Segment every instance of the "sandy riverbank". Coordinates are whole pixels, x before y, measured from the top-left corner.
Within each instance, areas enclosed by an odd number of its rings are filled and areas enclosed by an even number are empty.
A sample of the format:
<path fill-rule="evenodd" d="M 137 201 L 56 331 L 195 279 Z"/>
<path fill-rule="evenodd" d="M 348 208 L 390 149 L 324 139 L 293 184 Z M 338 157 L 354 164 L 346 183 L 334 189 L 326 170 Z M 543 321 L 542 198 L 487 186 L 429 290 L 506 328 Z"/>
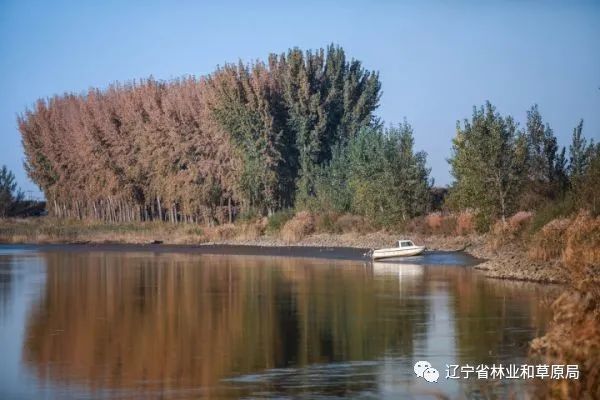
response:
<path fill-rule="evenodd" d="M 467 252 L 473 256 L 485 260 L 480 264 L 476 265 L 475 268 L 483 272 L 487 277 L 501 279 L 505 279 L 558 284 L 563 284 L 568 282 L 568 275 L 566 270 L 556 261 L 542 262 L 534 261 L 529 258 L 524 250 L 509 246 L 497 252 L 492 251 L 484 245 L 470 247 Z"/>

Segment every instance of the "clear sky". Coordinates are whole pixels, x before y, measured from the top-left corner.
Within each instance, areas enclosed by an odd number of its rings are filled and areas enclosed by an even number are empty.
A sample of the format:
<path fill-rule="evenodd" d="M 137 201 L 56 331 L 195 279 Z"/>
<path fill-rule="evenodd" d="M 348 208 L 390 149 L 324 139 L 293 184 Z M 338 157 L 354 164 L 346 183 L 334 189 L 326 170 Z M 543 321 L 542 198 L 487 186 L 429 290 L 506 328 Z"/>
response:
<path fill-rule="evenodd" d="M 480 105 L 489 99 L 502 114 L 510 114 L 523 123 L 528 107 L 537 102 L 543 116 L 552 126 L 562 145 L 568 144 L 573 127 L 583 117 L 585 135 L 600 140 L 600 1 L 579 2 L 575 1 L 436 1 L 274 1 L 270 2 L 230 1 L 126 1 L 19 1 L 0 0 L 0 164 L 7 164 L 15 173 L 23 190 L 38 190 L 27 178 L 22 165 L 24 158 L 15 117 L 37 99 L 65 92 L 81 92 L 90 87 L 103 87 L 115 80 L 123 81 L 150 76 L 165 80 L 186 74 L 201 75 L 211 72 L 219 64 L 231 61 L 265 59 L 270 52 L 282 52 L 290 47 L 317 48 L 333 43 L 343 46 L 349 56 L 361 60 L 367 68 L 380 71 L 383 94 L 378 114 L 387 123 L 397 123 L 406 117 L 415 129 L 416 147 L 427 151 L 436 185 L 450 184 L 451 178 L 446 161 L 457 120 L 471 115 L 473 105 Z"/>

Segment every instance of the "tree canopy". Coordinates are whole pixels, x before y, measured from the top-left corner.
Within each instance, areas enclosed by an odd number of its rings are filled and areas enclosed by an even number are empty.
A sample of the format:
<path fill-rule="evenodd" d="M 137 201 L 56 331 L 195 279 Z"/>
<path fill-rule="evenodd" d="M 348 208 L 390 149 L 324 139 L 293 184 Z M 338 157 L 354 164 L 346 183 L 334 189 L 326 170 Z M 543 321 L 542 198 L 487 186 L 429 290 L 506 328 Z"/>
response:
<path fill-rule="evenodd" d="M 460 207 L 477 209 L 486 216 L 505 218 L 516 209 L 518 196 L 522 187 L 523 177 L 526 172 L 527 144 L 525 136 L 517 130 L 517 126 L 512 117 L 502 117 L 491 103 L 487 102 L 483 107 L 474 108 L 471 121 L 464 120 L 463 124 L 457 123 L 457 132 L 452 144 L 452 155 L 449 161 L 455 182 L 451 195 L 451 200 Z"/>

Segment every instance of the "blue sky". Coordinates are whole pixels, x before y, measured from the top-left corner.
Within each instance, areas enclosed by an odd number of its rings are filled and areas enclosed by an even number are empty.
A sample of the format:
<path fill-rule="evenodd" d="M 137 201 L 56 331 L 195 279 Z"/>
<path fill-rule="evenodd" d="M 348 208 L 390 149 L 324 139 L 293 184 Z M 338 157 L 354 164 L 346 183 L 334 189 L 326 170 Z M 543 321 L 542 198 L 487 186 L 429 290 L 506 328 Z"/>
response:
<path fill-rule="evenodd" d="M 537 102 L 543 116 L 552 126 L 562 145 L 568 144 L 572 130 L 580 118 L 584 119 L 584 132 L 588 138 L 600 139 L 600 2 L 510 1 L 435 2 L 351 1 L 196 2 L 188 1 L 157 2 L 147 1 L 111 2 L 59 1 L 45 2 L 0 0 L 0 164 L 6 164 L 15 172 L 22 189 L 38 191 L 22 168 L 24 157 L 15 121 L 17 115 L 39 98 L 65 92 L 81 92 L 90 87 L 103 87 L 115 80 L 124 81 L 152 75 L 156 78 L 167 79 L 187 74 L 201 75 L 211 72 L 219 64 L 231 61 L 265 59 L 270 52 L 282 52 L 290 47 L 317 48 L 333 43 L 343 46 L 349 56 L 360 59 L 368 69 L 379 70 L 384 93 L 378 113 L 387 123 L 397 123 L 406 117 L 415 129 L 416 148 L 426 150 L 436 183 L 442 185 L 452 183 L 446 162 L 457 120 L 471 115 L 473 105 L 480 105 L 489 99 L 502 114 L 510 114 L 523 123 L 528 107 Z"/>

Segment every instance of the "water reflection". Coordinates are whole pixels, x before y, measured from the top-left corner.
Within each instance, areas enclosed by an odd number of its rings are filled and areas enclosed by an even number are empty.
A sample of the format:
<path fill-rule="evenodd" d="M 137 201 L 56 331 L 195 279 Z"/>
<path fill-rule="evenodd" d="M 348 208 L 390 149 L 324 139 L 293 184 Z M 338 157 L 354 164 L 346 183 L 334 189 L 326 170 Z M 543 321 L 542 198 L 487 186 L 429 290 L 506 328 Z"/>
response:
<path fill-rule="evenodd" d="M 50 397 L 76 397 L 85 392 L 93 397 L 162 398 L 310 395 L 331 396 L 422 396 L 433 387 L 414 378 L 411 365 L 418 359 L 427 359 L 442 369 L 446 363 L 519 362 L 526 354 L 526 343 L 542 329 L 548 314 L 536 302 L 542 294 L 537 286 L 479 279 L 470 269 L 454 266 L 449 267 L 285 258 L 107 252 L 103 253 L 50 253 L 43 254 L 46 276 L 42 293 L 29 308 L 22 338 L 22 362 L 40 387 L 61 387 L 60 392 L 50 391 Z M 481 387 L 455 382 L 443 382 L 434 389 L 454 397 L 476 396 Z"/>

